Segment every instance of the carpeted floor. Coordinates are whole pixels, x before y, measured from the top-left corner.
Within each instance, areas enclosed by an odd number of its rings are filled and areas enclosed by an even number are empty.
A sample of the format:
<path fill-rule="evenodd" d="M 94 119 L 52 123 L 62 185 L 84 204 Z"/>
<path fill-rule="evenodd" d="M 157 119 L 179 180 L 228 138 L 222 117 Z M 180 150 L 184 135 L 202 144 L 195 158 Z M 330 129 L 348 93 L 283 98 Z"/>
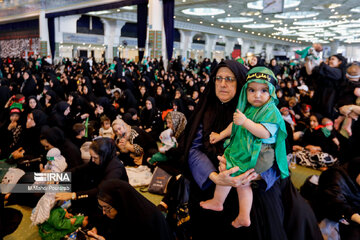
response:
<path fill-rule="evenodd" d="M 10 207 L 20 210 L 23 214 L 23 218 L 17 230 L 13 233 L 5 237 L 4 240 L 39 240 L 41 239 L 38 233 L 38 230 L 36 226 L 31 226 L 30 216 L 32 208 L 14 205 Z M 296 167 L 291 169 L 291 179 L 296 188 L 299 189 L 302 185 L 308 176 L 313 175 L 320 175 L 320 171 L 300 166 L 296 165 Z M 136 189 L 148 199 L 156 205 L 158 205 L 162 198 L 162 196 L 153 194 L 146 192 L 144 193 L 139 191 L 139 188 Z"/>

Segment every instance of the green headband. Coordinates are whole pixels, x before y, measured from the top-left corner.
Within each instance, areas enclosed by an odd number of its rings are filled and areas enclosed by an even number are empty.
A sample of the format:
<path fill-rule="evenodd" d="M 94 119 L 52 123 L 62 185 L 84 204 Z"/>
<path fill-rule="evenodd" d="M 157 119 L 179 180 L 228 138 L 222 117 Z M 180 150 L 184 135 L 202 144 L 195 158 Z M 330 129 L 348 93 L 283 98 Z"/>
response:
<path fill-rule="evenodd" d="M 47 160 L 52 161 L 56 160 L 55 159 L 55 157 L 49 157 L 51 156 L 47 157 L 46 156 Z"/>
<path fill-rule="evenodd" d="M 246 80 L 247 82 L 251 80 L 264 80 L 270 83 L 275 86 L 276 86 L 277 82 L 277 80 L 272 71 L 269 69 L 265 67 L 256 67 L 254 68 L 253 68 L 248 72 Z"/>

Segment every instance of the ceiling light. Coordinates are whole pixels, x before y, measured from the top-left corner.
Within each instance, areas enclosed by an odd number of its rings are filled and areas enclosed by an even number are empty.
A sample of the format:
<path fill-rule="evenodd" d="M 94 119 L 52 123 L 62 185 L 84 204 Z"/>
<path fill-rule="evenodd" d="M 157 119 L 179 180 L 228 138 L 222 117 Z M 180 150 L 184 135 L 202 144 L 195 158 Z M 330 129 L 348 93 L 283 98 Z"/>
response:
<path fill-rule="evenodd" d="M 300 19 L 305 18 L 314 17 L 320 14 L 318 13 L 320 12 L 308 11 L 297 11 L 295 12 L 287 12 L 279 14 L 275 14 L 275 18 L 288 19 Z"/>
<path fill-rule="evenodd" d="M 333 9 L 341 6 L 341 4 L 331 3 L 328 7 L 329 9 Z"/>
<path fill-rule="evenodd" d="M 228 23 L 243 23 L 252 22 L 253 20 L 253 18 L 241 17 L 228 17 L 224 18 L 220 18 L 216 20 L 219 22 Z"/>
<path fill-rule="evenodd" d="M 230 27 L 229 29 L 232 30 L 234 28 Z"/>
<path fill-rule="evenodd" d="M 182 2 L 186 2 L 186 0 L 182 0 Z"/>
<path fill-rule="evenodd" d="M 263 0 L 257 0 L 259 1 L 251 2 L 247 3 L 247 7 L 251 9 L 263 10 Z M 285 0 L 284 3 L 284 8 L 289 8 L 298 6 L 301 2 L 300 0 Z"/>
<path fill-rule="evenodd" d="M 349 11 L 353 12 L 360 13 L 360 5 L 359 7 L 353 8 Z"/>
<path fill-rule="evenodd" d="M 230 8 L 232 8 L 232 5 L 227 6 Z"/>
<path fill-rule="evenodd" d="M 270 28 L 274 27 L 274 24 L 247 24 L 243 25 L 243 27 L 248 28 L 256 28 L 254 29 L 259 28 L 257 29 L 264 28 Z"/>
<path fill-rule="evenodd" d="M 200 24 L 203 24 L 202 20 L 201 22 L 200 20 Z"/>
<path fill-rule="evenodd" d="M 204 16 L 217 15 L 225 13 L 226 12 L 222 9 L 214 8 L 188 8 L 190 9 L 186 9 L 182 10 L 183 13 L 189 15 Z"/>
<path fill-rule="evenodd" d="M 105 11 L 96 11 L 88 12 L 88 14 L 93 15 L 97 15 L 108 14 L 112 12 L 108 10 L 103 10 Z"/>
<path fill-rule="evenodd" d="M 317 21 L 311 20 L 302 20 L 304 21 L 299 21 L 292 23 L 295 25 L 300 25 L 304 26 L 313 25 L 322 24 L 332 22 L 328 20 L 315 20 Z"/>
<path fill-rule="evenodd" d="M 211 26 L 214 26 L 213 22 L 212 24 L 211 22 Z"/>
<path fill-rule="evenodd" d="M 187 21 L 190 21 L 190 19 L 187 19 Z"/>
<path fill-rule="evenodd" d="M 221 26 L 221 28 L 224 28 L 224 26 Z"/>
<path fill-rule="evenodd" d="M 120 12 L 120 9 L 117 9 L 117 12 Z"/>
<path fill-rule="evenodd" d="M 232 14 L 227 14 L 228 17 L 232 16 L 230 15 Z"/>
<path fill-rule="evenodd" d="M 255 12 L 251 11 L 249 12 L 241 12 L 240 15 L 245 16 L 256 16 L 262 14 L 258 11 Z"/>
<path fill-rule="evenodd" d="M 121 7 L 121 9 L 128 10 L 135 10 L 136 9 L 136 5 L 131 5 L 133 6 L 127 6 Z"/>

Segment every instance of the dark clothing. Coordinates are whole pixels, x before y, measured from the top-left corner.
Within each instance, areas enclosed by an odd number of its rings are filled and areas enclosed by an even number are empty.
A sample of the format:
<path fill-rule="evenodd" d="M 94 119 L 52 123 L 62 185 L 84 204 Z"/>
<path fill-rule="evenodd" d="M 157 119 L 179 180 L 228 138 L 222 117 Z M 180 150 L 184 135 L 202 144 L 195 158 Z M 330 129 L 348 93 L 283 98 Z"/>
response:
<path fill-rule="evenodd" d="M 321 63 L 320 66 L 314 68 L 312 76 L 315 81 L 314 83 L 315 87 L 314 104 L 313 108 L 314 112 L 320 113 L 325 117 L 332 119 L 334 119 L 336 115 L 334 107 L 338 98 L 338 88 L 343 82 L 343 74 L 341 68 L 334 68 L 329 66 L 324 63 Z"/>
<path fill-rule="evenodd" d="M 107 203 L 114 208 L 118 212 L 114 219 L 105 218 L 99 228 L 99 234 L 103 236 L 107 239 L 131 239 L 138 240 L 143 239 L 170 240 L 175 238 L 169 228 L 165 219 L 161 212 L 157 209 L 155 205 L 145 198 L 126 182 L 115 179 L 111 180 L 105 181 L 100 185 L 99 199 Z"/>
<path fill-rule="evenodd" d="M 350 220 L 352 215 L 360 212 L 360 189 L 359 185 L 356 181 L 356 177 L 360 174 L 360 158 L 356 158 L 340 167 L 329 169 L 321 174 L 319 181 L 319 190 L 316 205 L 316 209 L 321 219 L 322 218 L 327 218 L 336 222 L 343 218 L 344 218 L 351 224 L 347 226 L 340 224 L 340 236 L 342 240 L 354 239 L 359 239 L 360 233 L 360 225 Z"/>
<path fill-rule="evenodd" d="M 322 151 L 330 154 L 335 157 L 338 156 L 338 148 L 334 142 L 332 140 L 334 137 L 334 135 L 330 135 L 329 137 L 326 137 L 320 127 L 318 130 L 310 129 L 309 128 L 305 130 L 304 135 L 302 141 L 302 146 L 312 145 L 321 147 Z"/>

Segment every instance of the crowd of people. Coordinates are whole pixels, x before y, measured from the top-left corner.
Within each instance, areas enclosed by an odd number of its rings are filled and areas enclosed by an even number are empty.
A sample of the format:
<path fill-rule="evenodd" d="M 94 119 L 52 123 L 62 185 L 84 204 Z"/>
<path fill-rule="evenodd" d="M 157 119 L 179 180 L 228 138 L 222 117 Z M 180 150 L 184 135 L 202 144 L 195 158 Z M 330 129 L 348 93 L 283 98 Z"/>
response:
<path fill-rule="evenodd" d="M 165 199 L 158 209 L 129 185 L 125 167 L 145 165 L 152 169 L 163 166 L 176 175 L 180 173 L 190 180 L 189 210 L 191 235 L 193 239 L 229 239 L 239 235 L 246 239 L 322 239 L 314 212 L 290 182 L 287 159 L 296 159 L 298 164 L 323 171 L 359 163 L 352 160 L 360 156 L 360 125 L 358 119 L 360 112 L 360 63 L 350 63 L 339 53 L 318 64 L 306 58 L 305 63 L 290 61 L 280 65 L 273 58 L 267 66 L 263 59 L 253 56 L 247 60 L 205 60 L 197 63 L 193 58 L 183 63 L 180 57 L 170 61 L 166 69 L 162 60 L 146 58 L 140 63 L 116 57 L 111 63 L 84 58 L 71 60 L 65 57 L 57 64 L 51 64 L 40 57 L 0 59 L 0 158 L 3 162 L 24 172 L 17 182 L 24 183 L 29 172 L 64 171 L 72 173 L 72 192 L 57 193 L 44 199 L 41 194 L 6 193 L 1 195 L 1 201 L 27 205 L 39 210 L 40 201 L 46 201 L 45 216 L 38 217 L 39 234 L 44 239 L 59 239 L 70 234 L 80 227 L 87 230 L 86 234 L 97 239 L 138 239 L 147 237 L 151 239 L 176 239 L 175 230 L 169 227 L 159 209 L 166 211 L 167 205 Z M 359 224 L 360 194 L 358 164 L 351 172 L 354 182 L 352 211 L 346 209 L 347 221 Z M 321 208 L 321 216 L 334 219 L 330 213 L 334 205 L 328 204 Z M 0 206 L 0 233 L 6 233 L 7 225 L 3 215 L 4 209 Z M 65 159 L 65 165 L 48 153 L 55 151 L 60 159 Z M 71 213 L 63 206 L 71 199 Z M 24 160 L 39 159 L 28 164 L 23 164 Z M 359 231 L 358 225 L 350 231 Z M 84 217 L 74 216 L 80 212 Z"/>

